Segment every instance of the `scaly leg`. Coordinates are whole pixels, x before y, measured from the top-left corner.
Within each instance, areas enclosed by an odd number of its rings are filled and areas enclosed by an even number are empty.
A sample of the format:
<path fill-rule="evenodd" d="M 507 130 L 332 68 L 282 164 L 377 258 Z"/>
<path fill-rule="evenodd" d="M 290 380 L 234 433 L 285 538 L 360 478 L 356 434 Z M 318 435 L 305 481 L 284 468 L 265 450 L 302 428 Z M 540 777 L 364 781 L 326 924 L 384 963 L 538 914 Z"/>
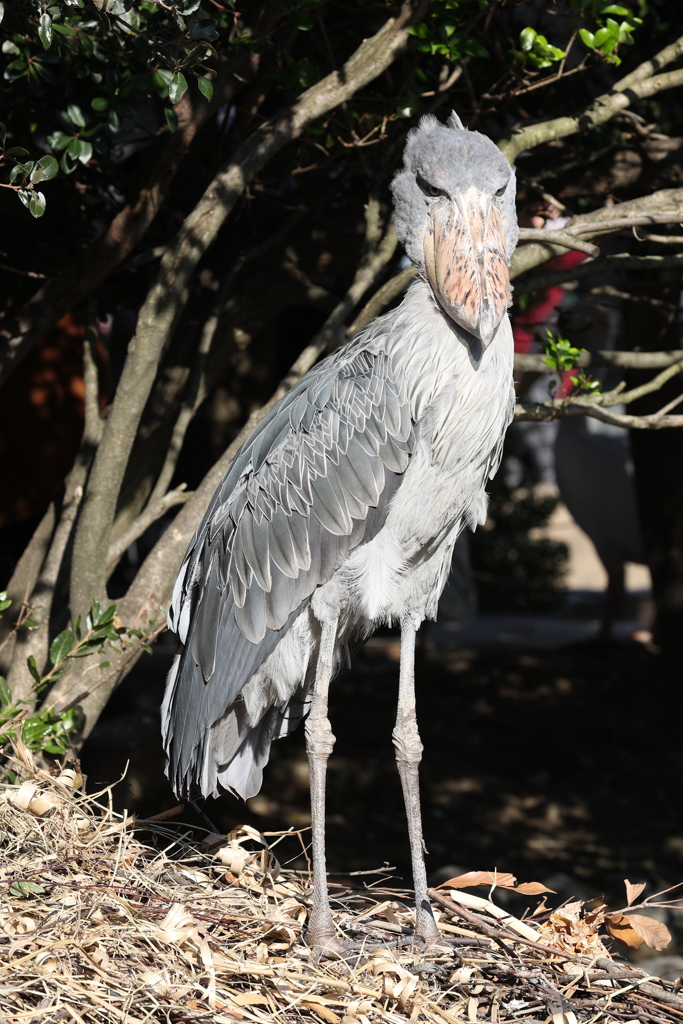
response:
<path fill-rule="evenodd" d="M 325 794 L 327 761 L 332 751 L 335 740 L 328 717 L 328 691 L 332 673 L 337 621 L 335 617 L 333 621 L 323 622 L 312 705 L 305 727 L 307 754 L 309 763 L 312 828 L 313 878 L 313 896 L 312 907 L 306 932 L 306 939 L 309 945 L 342 951 L 343 947 L 337 935 L 331 914 L 326 876 L 325 837 Z"/>
<path fill-rule="evenodd" d="M 416 931 L 430 944 L 440 941 L 440 936 L 427 895 L 427 882 L 424 855 L 425 849 L 422 834 L 418 771 L 423 749 L 418 730 L 416 718 L 414 666 L 416 629 L 410 615 L 405 615 L 401 623 L 401 649 L 399 690 L 397 716 L 393 737 L 398 769 L 402 785 L 407 817 L 416 904 Z"/>

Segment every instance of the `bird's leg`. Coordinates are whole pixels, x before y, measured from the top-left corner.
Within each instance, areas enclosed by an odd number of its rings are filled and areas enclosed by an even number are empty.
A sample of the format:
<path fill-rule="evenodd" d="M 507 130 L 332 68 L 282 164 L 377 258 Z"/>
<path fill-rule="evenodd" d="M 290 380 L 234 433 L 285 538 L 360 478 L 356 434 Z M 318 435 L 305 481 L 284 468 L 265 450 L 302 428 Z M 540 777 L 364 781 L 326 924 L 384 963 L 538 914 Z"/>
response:
<path fill-rule="evenodd" d="M 393 737 L 399 774 L 401 779 L 407 817 L 416 904 L 416 931 L 429 943 L 437 943 L 441 939 L 427 895 L 427 882 L 424 856 L 425 850 L 422 833 L 418 771 L 423 749 L 417 726 L 415 696 L 415 648 L 416 628 L 411 616 L 407 613 L 401 621 L 401 648 L 399 690 L 397 716 Z"/>
<path fill-rule="evenodd" d="M 310 775 L 313 869 L 313 897 L 306 938 L 309 945 L 316 947 L 340 948 L 330 909 L 326 873 L 325 840 L 325 794 L 327 761 L 332 751 L 335 740 L 328 717 L 328 692 L 332 673 L 337 620 L 335 616 L 332 621 L 323 622 L 311 711 L 306 721 L 305 732 Z"/>

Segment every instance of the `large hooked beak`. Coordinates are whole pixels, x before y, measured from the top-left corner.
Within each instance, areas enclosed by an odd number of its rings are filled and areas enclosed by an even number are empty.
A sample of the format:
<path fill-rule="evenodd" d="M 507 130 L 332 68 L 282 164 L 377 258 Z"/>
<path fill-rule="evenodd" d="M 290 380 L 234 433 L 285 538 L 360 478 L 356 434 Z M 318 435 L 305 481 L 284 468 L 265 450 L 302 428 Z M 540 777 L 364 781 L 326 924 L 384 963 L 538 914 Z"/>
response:
<path fill-rule="evenodd" d="M 485 348 L 490 342 L 506 312 L 510 299 L 510 284 L 500 212 L 491 198 L 472 186 L 461 196 L 437 207 L 429 218 L 424 245 L 426 271 L 434 293 L 447 314 L 470 333 L 479 338 Z"/>

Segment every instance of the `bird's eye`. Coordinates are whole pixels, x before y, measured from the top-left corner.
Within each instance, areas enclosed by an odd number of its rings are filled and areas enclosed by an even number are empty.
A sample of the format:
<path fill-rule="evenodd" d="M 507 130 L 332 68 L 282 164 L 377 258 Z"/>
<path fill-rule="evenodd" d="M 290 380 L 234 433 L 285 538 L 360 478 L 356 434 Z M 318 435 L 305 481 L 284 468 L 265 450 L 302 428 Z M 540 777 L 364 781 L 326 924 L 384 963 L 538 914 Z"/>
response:
<path fill-rule="evenodd" d="M 437 188 L 418 176 L 417 179 L 417 183 L 419 187 L 426 196 L 433 198 L 444 196 L 446 193 L 441 189 Z"/>
<path fill-rule="evenodd" d="M 495 192 L 495 196 L 498 197 L 502 197 L 504 194 L 507 188 L 507 183 L 504 185 Z"/>

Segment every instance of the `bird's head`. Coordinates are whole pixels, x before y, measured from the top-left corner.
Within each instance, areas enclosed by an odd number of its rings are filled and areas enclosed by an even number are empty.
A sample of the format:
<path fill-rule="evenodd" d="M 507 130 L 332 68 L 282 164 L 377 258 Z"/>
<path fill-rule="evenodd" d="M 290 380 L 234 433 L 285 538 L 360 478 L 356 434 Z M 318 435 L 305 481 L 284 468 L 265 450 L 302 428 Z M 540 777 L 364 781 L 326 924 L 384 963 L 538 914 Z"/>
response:
<path fill-rule="evenodd" d="M 404 154 L 404 167 L 392 181 L 395 210 L 395 227 L 409 257 L 429 282 L 438 301 L 448 316 L 487 346 L 493 338 L 510 302 L 509 264 L 517 242 L 518 231 L 515 207 L 515 173 L 507 159 L 488 137 L 465 129 L 456 114 L 452 113 L 445 126 L 432 115 L 423 116 L 418 126 L 409 133 Z"/>

